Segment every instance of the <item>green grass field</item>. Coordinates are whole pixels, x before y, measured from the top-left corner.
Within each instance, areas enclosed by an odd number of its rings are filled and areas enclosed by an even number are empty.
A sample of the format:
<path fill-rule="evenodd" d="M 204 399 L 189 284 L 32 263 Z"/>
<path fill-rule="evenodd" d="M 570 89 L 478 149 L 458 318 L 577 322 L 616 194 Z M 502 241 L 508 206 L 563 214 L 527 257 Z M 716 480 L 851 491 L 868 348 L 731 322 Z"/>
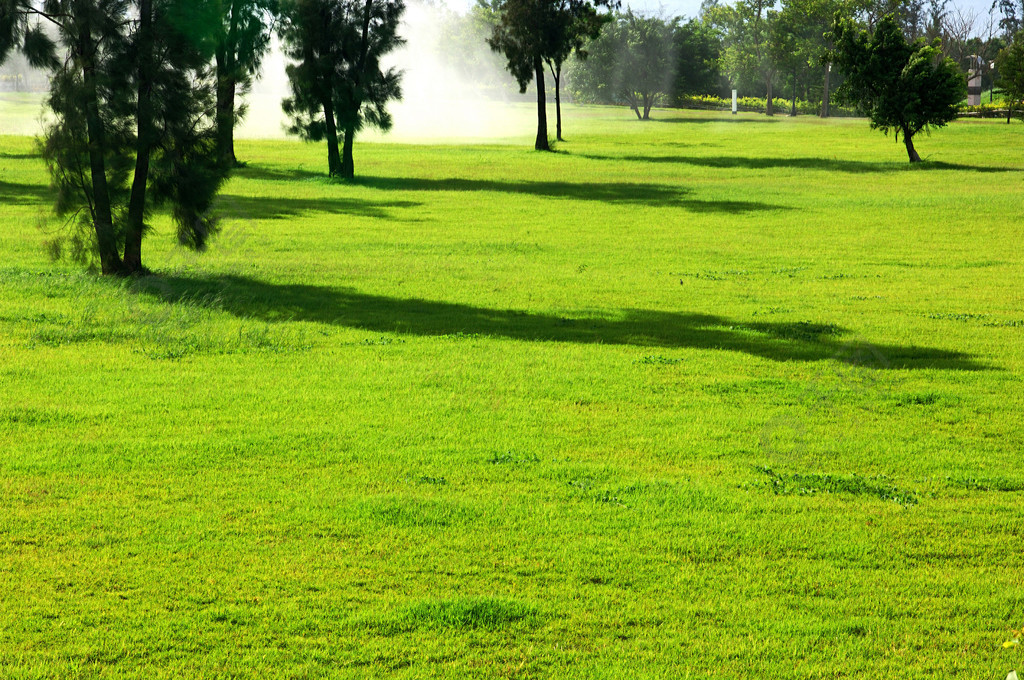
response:
<path fill-rule="evenodd" d="M 355 185 L 327 183 L 325 149 L 295 142 L 242 142 L 237 151 L 249 163 L 225 187 L 219 206 L 224 231 L 203 256 L 177 250 L 168 218 L 157 214 L 144 254 L 156 275 L 135 281 L 104 280 L 47 260 L 42 244 L 61 224 L 50 216 L 46 171 L 29 138 L 0 137 L 0 588 L 0 678 L 208 678 L 441 677 L 1002 678 L 1024 667 L 1022 646 L 1003 647 L 1024 623 L 1024 340 L 1024 126 L 965 120 L 916 142 L 927 163 L 911 168 L 901 146 L 857 121 L 658 111 L 658 120 L 642 124 L 620 109 L 569 110 L 565 142 L 554 155 L 529 151 L 530 128 L 515 145 L 357 144 Z"/>

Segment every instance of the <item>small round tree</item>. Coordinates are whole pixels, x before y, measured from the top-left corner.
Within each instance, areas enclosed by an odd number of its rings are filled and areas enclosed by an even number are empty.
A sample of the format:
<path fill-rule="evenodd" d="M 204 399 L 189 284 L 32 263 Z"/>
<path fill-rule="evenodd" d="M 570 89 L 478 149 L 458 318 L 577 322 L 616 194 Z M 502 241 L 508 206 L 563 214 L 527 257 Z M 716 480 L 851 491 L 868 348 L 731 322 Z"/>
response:
<path fill-rule="evenodd" d="M 845 75 L 846 79 L 835 95 L 843 103 L 858 106 L 870 119 L 872 127 L 887 133 L 892 130 L 897 140 L 902 137 L 911 163 L 922 161 L 913 144 L 913 137 L 920 131 L 942 126 L 956 118 L 958 105 L 966 96 L 966 80 L 954 61 L 942 55 L 938 38 L 931 45 L 921 39 L 908 43 L 896 19 L 891 14 L 880 20 L 872 34 L 860 29 L 851 18 L 837 14 L 829 38 L 834 46 L 827 59 Z"/>

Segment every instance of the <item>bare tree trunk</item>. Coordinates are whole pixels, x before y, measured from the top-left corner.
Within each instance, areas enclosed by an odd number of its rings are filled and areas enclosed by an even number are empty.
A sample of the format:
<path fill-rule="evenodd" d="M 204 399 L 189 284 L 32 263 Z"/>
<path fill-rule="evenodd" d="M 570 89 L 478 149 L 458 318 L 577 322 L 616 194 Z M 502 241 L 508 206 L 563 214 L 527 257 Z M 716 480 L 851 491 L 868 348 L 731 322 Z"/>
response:
<path fill-rule="evenodd" d="M 217 149 L 218 155 L 223 162 L 230 166 L 236 164 L 236 159 L 233 146 L 234 107 L 236 84 L 233 76 L 226 73 L 229 69 L 227 56 L 222 49 L 218 49 L 216 60 L 217 77 L 216 84 L 216 121 Z"/>
<path fill-rule="evenodd" d="M 535 150 L 542 151 L 549 151 L 550 147 L 548 139 L 547 121 L 546 114 L 546 98 L 543 66 L 542 61 L 538 56 L 534 60 L 534 65 L 537 93 L 537 109 L 538 123 L 537 134 L 535 142 Z"/>
<path fill-rule="evenodd" d="M 342 164 L 339 152 L 337 128 L 332 102 L 328 99 L 322 103 L 325 116 L 325 121 L 327 129 L 328 158 L 329 164 L 329 176 L 333 177 L 341 175 L 342 171 Z"/>
<path fill-rule="evenodd" d="M 556 108 L 556 141 L 564 141 L 562 134 L 562 118 L 560 104 L 560 76 L 561 66 L 558 65 L 554 73 L 555 94 Z"/>
<path fill-rule="evenodd" d="M 238 45 L 237 8 L 233 0 L 229 7 L 231 14 L 227 36 L 222 43 L 218 45 L 216 52 L 216 107 L 217 151 L 222 161 L 229 166 L 233 166 L 237 163 L 233 143 L 233 134 L 235 122 L 235 102 L 237 86 L 236 62 Z"/>
<path fill-rule="evenodd" d="M 909 133 L 905 126 L 902 131 L 904 141 L 908 156 L 911 163 L 921 162 L 921 159 L 913 145 L 912 138 L 913 134 Z"/>
<path fill-rule="evenodd" d="M 766 111 L 766 116 L 774 116 L 773 90 L 772 85 L 772 80 L 770 77 L 767 81 Z"/>
<path fill-rule="evenodd" d="M 354 159 L 353 152 L 355 129 L 353 125 L 345 127 L 342 153 L 341 168 L 341 175 L 343 179 L 350 180 L 354 179 Z"/>
<path fill-rule="evenodd" d="M 140 0 L 137 64 L 137 118 L 136 163 L 129 201 L 124 249 L 123 266 L 126 273 L 142 273 L 141 247 L 145 223 L 145 205 L 151 149 L 155 141 L 154 128 L 152 117 L 152 77 L 153 57 L 152 0 Z"/>
<path fill-rule="evenodd" d="M 112 215 L 109 192 L 105 170 L 104 150 L 106 149 L 104 127 L 99 111 L 98 87 L 95 70 L 95 58 L 96 46 L 92 39 L 88 18 L 75 17 L 78 25 L 78 47 L 82 61 L 83 81 L 86 97 L 86 120 L 89 145 L 90 175 L 92 190 L 93 221 L 103 274 L 119 274 L 122 269 L 122 263 L 112 222 Z"/>

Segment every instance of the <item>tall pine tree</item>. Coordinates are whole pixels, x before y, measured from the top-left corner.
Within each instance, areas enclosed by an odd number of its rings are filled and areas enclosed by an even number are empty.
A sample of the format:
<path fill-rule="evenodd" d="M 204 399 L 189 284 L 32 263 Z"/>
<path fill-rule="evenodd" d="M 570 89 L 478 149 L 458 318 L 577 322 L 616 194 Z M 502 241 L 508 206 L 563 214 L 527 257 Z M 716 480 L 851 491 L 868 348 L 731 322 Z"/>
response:
<path fill-rule="evenodd" d="M 405 6 L 403 0 L 287 0 L 283 7 L 282 37 L 286 54 L 294 63 L 286 67 L 292 95 L 283 102 L 284 109 L 293 122 L 288 131 L 310 141 L 326 141 L 328 146 L 328 166 L 330 177 L 354 178 L 353 146 L 356 133 L 367 124 L 387 131 L 393 123 L 387 108 L 388 102 L 401 96 L 400 73 L 394 68 L 385 70 L 380 63 L 383 57 L 404 43 L 398 35 L 398 28 Z M 339 135 L 342 141 L 339 154 Z"/>
<path fill-rule="evenodd" d="M 212 24 L 210 5 L 199 0 L 45 0 L 37 5 L 24 0 L 0 0 L 0 60 L 12 49 L 21 49 L 35 65 L 47 66 L 53 71 L 48 105 L 54 115 L 44 134 L 43 153 L 57 191 L 56 212 L 69 216 L 70 231 L 52 244 L 56 253 L 66 252 L 83 261 L 97 262 L 103 274 L 134 274 L 144 272 L 141 245 L 148 227 L 147 218 L 154 206 L 169 205 L 182 245 L 202 249 L 216 225 L 208 213 L 214 196 L 226 175 L 214 152 L 213 105 L 209 68 L 213 43 L 204 27 Z M 53 42 L 40 25 L 50 23 L 58 41 Z"/>

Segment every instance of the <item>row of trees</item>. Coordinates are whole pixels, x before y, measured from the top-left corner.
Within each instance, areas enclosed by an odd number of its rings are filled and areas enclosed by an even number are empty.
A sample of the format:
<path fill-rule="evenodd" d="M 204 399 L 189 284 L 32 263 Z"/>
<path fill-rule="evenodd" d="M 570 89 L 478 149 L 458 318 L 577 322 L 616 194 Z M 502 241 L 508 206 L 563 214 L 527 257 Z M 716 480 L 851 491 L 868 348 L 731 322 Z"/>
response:
<path fill-rule="evenodd" d="M 690 20 L 638 15 L 628 11 L 615 16 L 597 39 L 585 46 L 590 58 L 572 62 L 568 68 L 572 92 L 582 101 L 627 104 L 641 117 L 652 101 L 669 105 L 681 104 L 689 95 L 725 95 L 734 87 L 744 96 L 765 97 L 765 113 L 772 115 L 779 92 L 791 99 L 795 116 L 797 99 L 821 102 L 821 115 L 828 116 L 832 93 L 845 75 L 829 64 L 825 56 L 833 46 L 828 37 L 836 14 L 850 18 L 871 32 L 889 15 L 909 43 L 921 37 L 929 44 L 940 38 L 939 50 L 966 74 L 973 54 L 987 67 L 982 71 L 983 87 L 992 88 L 1000 71 L 987 68 L 1011 41 L 1013 34 L 1024 21 L 1024 0 L 996 0 L 1000 12 L 983 15 L 957 7 L 944 0 L 856 0 L 737 0 L 727 5 L 717 0 L 705 0 L 698 17 Z"/>
<path fill-rule="evenodd" d="M 486 40 L 491 49 L 506 56 L 508 69 L 519 85 L 521 92 L 525 92 L 532 81 L 536 83 L 538 126 L 534 149 L 549 150 L 546 107 L 545 69 L 550 70 L 554 83 L 556 106 L 556 138 L 562 141 L 561 82 L 563 66 L 573 53 L 579 58 L 586 58 L 585 43 L 598 37 L 602 26 L 610 17 L 599 10 L 617 7 L 617 0 L 495 0 L 490 4 L 483 2 L 479 5 L 491 22 L 491 36 Z"/>
<path fill-rule="evenodd" d="M 398 72 L 381 68 L 380 58 L 401 43 L 396 31 L 404 6 L 401 0 L 254 0 L 0 0 L 0 65 L 14 52 L 51 74 L 47 103 L 53 118 L 44 131 L 42 148 L 56 191 L 56 212 L 68 217 L 68 231 L 54 243 L 54 251 L 97 264 L 104 274 L 132 275 L 144 272 L 141 246 L 154 208 L 168 207 L 182 245 L 202 250 L 217 226 L 210 210 L 215 195 L 236 163 L 233 140 L 235 124 L 245 111 L 239 97 L 251 84 L 270 45 L 271 33 L 276 27 L 293 62 L 287 71 L 293 95 L 283 103 L 296 135 L 328 142 L 330 175 L 353 177 L 352 140 L 363 124 L 390 126 L 386 103 L 400 94 Z M 339 153 L 339 128 L 344 142 Z"/>

